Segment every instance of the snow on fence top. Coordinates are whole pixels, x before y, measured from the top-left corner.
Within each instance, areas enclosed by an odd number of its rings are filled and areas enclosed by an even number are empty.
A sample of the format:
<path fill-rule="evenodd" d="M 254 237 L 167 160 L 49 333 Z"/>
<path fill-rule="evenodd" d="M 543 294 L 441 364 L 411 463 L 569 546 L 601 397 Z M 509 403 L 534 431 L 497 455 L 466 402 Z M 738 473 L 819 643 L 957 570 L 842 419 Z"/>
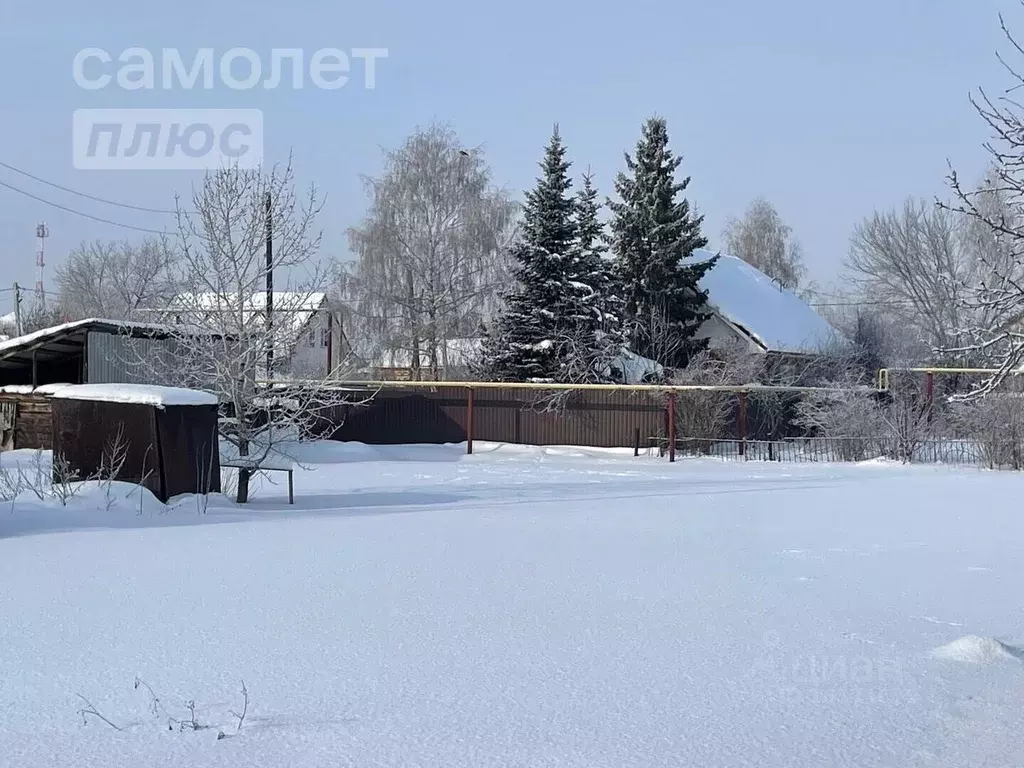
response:
<path fill-rule="evenodd" d="M 737 257 L 723 254 L 701 280 L 700 286 L 708 292 L 708 302 L 715 311 L 732 324 L 738 326 L 768 351 L 799 353 L 819 353 L 824 351 L 841 336 L 798 295 L 782 288 L 766 275 Z M 715 253 L 705 250 L 694 251 L 695 259 L 711 259 Z"/>
<path fill-rule="evenodd" d="M 140 404 L 158 407 L 188 405 L 217 405 L 218 399 L 216 395 L 203 391 L 183 388 L 128 384 L 87 384 L 62 387 L 53 394 L 53 398 Z"/>

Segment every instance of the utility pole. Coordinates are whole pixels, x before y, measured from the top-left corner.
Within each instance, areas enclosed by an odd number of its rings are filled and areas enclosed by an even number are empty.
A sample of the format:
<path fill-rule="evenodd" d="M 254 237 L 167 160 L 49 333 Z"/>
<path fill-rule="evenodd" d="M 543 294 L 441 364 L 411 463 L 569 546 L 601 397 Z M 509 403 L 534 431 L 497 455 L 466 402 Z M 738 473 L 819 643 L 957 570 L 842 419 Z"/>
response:
<path fill-rule="evenodd" d="M 266 330 L 268 339 L 267 356 L 267 379 L 271 380 L 273 376 L 274 350 L 273 317 L 273 248 L 272 244 L 273 232 L 272 212 L 273 206 L 272 193 L 267 192 L 265 200 L 266 232 Z"/>
<path fill-rule="evenodd" d="M 19 284 L 16 282 L 13 283 L 14 303 L 15 329 L 17 336 L 23 336 L 23 329 L 21 311 L 21 296 Z"/>

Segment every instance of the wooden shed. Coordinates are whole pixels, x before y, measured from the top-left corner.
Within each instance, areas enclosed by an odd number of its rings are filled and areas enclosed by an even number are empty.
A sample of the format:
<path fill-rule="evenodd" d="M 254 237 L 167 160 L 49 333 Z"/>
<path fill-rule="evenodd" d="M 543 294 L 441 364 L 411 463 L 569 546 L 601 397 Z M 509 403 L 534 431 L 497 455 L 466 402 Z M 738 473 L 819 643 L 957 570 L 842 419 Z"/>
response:
<path fill-rule="evenodd" d="M 48 385 L 34 388 L 29 385 L 10 385 L 0 387 L 0 451 L 24 449 L 39 449 L 48 450 L 52 448 L 52 417 L 50 397 L 55 391 L 65 385 Z"/>
<path fill-rule="evenodd" d="M 89 384 L 62 387 L 51 396 L 54 457 L 63 457 L 68 469 L 77 472 L 79 478 L 87 478 L 114 464 L 119 467 L 115 479 L 145 485 L 163 502 L 178 494 L 220 492 L 220 470 L 218 440 L 218 401 L 214 394 L 188 389 L 126 384 Z"/>

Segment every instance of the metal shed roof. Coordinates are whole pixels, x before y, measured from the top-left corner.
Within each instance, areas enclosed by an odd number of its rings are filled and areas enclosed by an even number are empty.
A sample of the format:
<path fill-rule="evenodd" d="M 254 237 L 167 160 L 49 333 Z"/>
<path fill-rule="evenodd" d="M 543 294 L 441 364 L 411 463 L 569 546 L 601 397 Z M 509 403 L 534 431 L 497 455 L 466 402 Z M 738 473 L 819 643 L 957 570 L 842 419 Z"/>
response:
<path fill-rule="evenodd" d="M 32 364 L 33 358 L 38 363 L 81 355 L 84 351 L 87 336 L 91 332 L 128 336 L 134 338 L 162 339 L 182 336 L 181 326 L 172 329 L 162 325 L 95 318 L 89 318 L 44 329 L 25 335 L 0 342 L 0 369 L 21 368 Z M 210 335 L 208 331 L 197 329 L 195 335 Z"/>

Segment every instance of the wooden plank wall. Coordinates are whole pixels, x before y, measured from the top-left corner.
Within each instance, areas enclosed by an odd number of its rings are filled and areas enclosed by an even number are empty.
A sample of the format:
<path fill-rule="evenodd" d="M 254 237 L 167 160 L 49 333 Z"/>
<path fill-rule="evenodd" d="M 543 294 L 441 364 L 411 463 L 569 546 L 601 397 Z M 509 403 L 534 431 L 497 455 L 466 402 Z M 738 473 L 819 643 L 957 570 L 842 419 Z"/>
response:
<path fill-rule="evenodd" d="M 17 409 L 13 449 L 38 449 L 51 450 L 53 445 L 52 430 L 52 412 L 50 399 L 44 395 L 0 393 L 0 402 L 13 402 Z"/>

